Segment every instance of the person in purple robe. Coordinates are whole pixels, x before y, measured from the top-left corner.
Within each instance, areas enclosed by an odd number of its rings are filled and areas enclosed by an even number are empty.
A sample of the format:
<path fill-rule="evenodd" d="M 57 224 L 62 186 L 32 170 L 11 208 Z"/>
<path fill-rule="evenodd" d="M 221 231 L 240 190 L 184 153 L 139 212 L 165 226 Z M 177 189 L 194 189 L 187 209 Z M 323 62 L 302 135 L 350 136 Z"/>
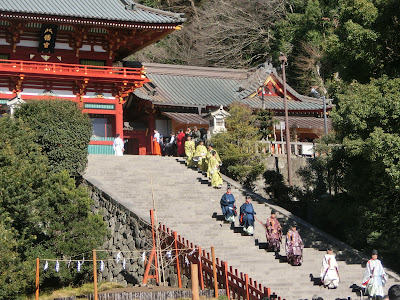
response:
<path fill-rule="evenodd" d="M 302 257 L 304 245 L 298 231 L 297 230 L 297 223 L 292 223 L 291 228 L 288 232 L 286 236 L 286 243 L 285 247 L 286 249 L 287 261 L 292 265 L 296 266 L 300 266 L 302 262 Z"/>
<path fill-rule="evenodd" d="M 276 217 L 276 211 L 272 209 L 270 218 L 268 218 L 266 224 L 265 223 L 266 231 L 266 235 L 268 246 L 268 248 L 273 250 L 274 251 L 276 256 L 279 255 L 281 239 L 282 239 L 282 229 L 280 224 Z"/>

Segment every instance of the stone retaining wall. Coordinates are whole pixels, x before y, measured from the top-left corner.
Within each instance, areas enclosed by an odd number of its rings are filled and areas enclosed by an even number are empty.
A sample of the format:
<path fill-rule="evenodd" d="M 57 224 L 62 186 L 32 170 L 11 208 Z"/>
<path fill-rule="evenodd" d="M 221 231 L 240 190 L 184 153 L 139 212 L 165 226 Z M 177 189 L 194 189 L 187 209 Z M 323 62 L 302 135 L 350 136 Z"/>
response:
<path fill-rule="evenodd" d="M 180 290 L 178 291 L 165 291 L 143 292 L 133 292 L 111 293 L 104 293 L 98 294 L 98 300 L 163 300 L 181 298 L 192 298 L 192 290 Z M 83 296 L 76 297 L 76 296 L 61 298 L 56 298 L 53 300 L 66 300 L 87 299 L 94 300 L 94 295 Z M 200 296 L 204 296 L 208 298 L 214 297 L 214 290 L 200 290 L 199 293 Z M 219 289 L 219 295 L 226 295 L 226 290 Z"/>
<path fill-rule="evenodd" d="M 102 255 L 107 257 L 114 256 L 113 260 L 104 261 L 104 271 L 98 273 L 98 282 L 102 281 L 117 282 L 123 284 L 124 286 L 141 284 L 143 279 L 145 266 L 141 257 L 143 251 L 148 250 L 152 248 L 152 242 L 151 225 L 137 216 L 136 214 L 129 210 L 93 185 L 89 181 L 84 181 L 83 184 L 88 189 L 89 195 L 94 201 L 93 210 L 96 213 L 100 211 L 103 213 L 103 218 L 109 229 L 109 236 L 102 246 L 100 250 L 110 250 L 108 254 L 98 251 L 98 260 L 102 260 Z M 177 286 L 177 277 L 175 273 L 174 266 L 169 266 L 164 270 L 166 279 L 170 286 Z M 121 259 L 117 264 L 116 257 L 118 251 L 133 251 L 122 253 L 126 260 L 126 268 L 123 270 Z M 187 288 L 190 283 L 188 278 L 182 274 L 182 287 Z"/>

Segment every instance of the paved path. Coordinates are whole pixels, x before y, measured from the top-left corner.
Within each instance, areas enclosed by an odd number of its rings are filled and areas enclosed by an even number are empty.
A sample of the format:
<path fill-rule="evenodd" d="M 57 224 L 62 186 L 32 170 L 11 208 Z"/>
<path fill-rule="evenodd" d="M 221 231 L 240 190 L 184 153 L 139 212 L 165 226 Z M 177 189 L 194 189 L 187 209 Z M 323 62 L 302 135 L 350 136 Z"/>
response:
<path fill-rule="evenodd" d="M 328 290 L 317 285 L 323 255 L 328 244 L 323 237 L 301 226 L 299 230 L 306 246 L 304 250 L 304 261 L 301 266 L 293 267 L 283 261 L 284 250 L 281 246 L 281 259 L 275 259 L 274 253 L 265 251 L 265 233 L 261 224 L 256 224 L 254 236 L 243 236 L 240 231 L 237 219 L 234 231 L 229 224 L 219 220 L 221 213 L 219 201 L 225 190 L 226 184 L 222 190 L 212 189 L 201 174 L 186 167 L 175 158 L 169 157 L 141 156 L 128 156 L 118 157 L 106 155 L 89 155 L 89 163 L 84 178 L 89 181 L 144 219 L 149 221 L 149 211 L 153 206 L 152 191 L 157 204 L 157 214 L 160 221 L 192 242 L 206 249 L 214 245 L 217 257 L 246 274 L 287 300 L 311 299 L 315 294 L 326 300 L 354 298 L 359 299 L 349 286 L 360 285 L 363 271 L 359 260 L 347 256 L 339 249 L 335 249 L 338 254 L 341 282 L 337 290 Z M 253 203 L 258 218 L 264 222 L 270 214 L 270 207 L 262 201 Z M 233 189 L 238 208 L 244 201 L 244 197 L 238 189 Z M 277 214 L 286 234 L 290 220 L 285 216 Z M 387 288 L 394 284 L 394 280 L 390 278 Z"/>

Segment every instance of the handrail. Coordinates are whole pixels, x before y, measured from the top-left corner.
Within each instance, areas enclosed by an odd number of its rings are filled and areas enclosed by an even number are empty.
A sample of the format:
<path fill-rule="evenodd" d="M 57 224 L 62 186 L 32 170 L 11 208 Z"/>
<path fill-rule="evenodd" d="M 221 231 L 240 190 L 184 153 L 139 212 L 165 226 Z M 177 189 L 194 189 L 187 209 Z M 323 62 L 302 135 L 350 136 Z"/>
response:
<path fill-rule="evenodd" d="M 309 142 L 294 142 L 290 142 L 291 146 L 291 154 L 297 155 L 308 156 L 312 156 L 312 157 L 321 155 L 322 153 L 316 149 L 317 143 Z M 273 155 L 286 154 L 286 141 L 259 141 L 256 143 L 259 143 L 264 152 L 267 152 Z M 341 147 L 341 144 L 328 144 L 331 146 Z"/>
<path fill-rule="evenodd" d="M 227 262 L 221 260 L 216 257 L 216 269 L 217 273 L 218 287 L 227 291 L 227 295 L 229 299 L 242 299 L 253 300 L 267 298 L 271 296 L 270 288 L 265 287 L 248 277 L 248 275 L 238 271 L 238 270 L 228 266 Z M 202 288 L 214 289 L 213 276 L 213 272 L 211 254 L 202 249 L 198 246 L 185 239 L 164 225 L 160 223 L 158 228 L 162 241 L 163 239 L 165 245 L 170 245 L 175 244 L 180 253 L 186 256 L 188 262 L 198 264 L 200 264 L 199 269 L 199 283 L 203 282 Z M 191 275 L 190 268 L 185 262 L 185 260 L 177 259 L 177 263 L 181 272 L 189 278 Z M 284 299 L 278 296 L 275 297 L 279 300 Z"/>
<path fill-rule="evenodd" d="M 147 82 L 148 80 L 145 74 L 145 68 L 130 68 L 115 66 L 97 66 L 74 64 L 57 63 L 14 60 L 8 60 L 0 59 L 0 72 L 9 71 L 7 72 L 27 74 L 31 73 L 36 74 L 61 75 L 84 77 L 91 77 L 128 79 L 142 80 Z"/>

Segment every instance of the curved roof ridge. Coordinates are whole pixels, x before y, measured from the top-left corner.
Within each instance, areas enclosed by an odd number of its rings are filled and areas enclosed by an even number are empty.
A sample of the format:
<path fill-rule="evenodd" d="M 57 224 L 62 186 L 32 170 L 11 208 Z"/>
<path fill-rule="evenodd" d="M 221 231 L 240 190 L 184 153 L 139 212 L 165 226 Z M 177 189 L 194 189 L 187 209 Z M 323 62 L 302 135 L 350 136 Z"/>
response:
<path fill-rule="evenodd" d="M 143 65 L 147 68 L 147 73 L 150 73 L 160 75 L 188 76 L 191 77 L 216 77 L 224 79 L 247 80 L 248 76 L 248 69 L 230 69 L 226 68 L 204 67 L 181 65 L 164 64 L 156 63 L 145 63 L 144 61 Z"/>

